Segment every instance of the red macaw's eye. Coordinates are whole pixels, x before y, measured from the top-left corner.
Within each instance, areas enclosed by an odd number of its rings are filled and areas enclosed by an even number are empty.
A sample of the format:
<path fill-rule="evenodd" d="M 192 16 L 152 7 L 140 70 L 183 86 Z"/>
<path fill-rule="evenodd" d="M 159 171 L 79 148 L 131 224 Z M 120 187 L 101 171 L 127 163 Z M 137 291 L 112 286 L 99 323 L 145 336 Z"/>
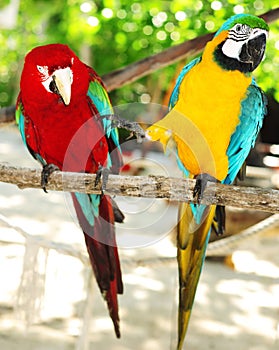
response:
<path fill-rule="evenodd" d="M 43 66 L 37 65 L 37 69 L 39 72 L 40 73 L 44 75 L 47 75 L 48 74 L 48 70 L 47 66 Z"/>

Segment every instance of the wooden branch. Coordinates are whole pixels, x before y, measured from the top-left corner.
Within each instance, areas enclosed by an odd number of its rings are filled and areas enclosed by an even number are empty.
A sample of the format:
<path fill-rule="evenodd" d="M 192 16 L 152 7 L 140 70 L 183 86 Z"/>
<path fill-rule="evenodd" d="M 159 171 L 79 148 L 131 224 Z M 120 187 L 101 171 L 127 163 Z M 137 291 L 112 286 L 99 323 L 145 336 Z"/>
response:
<path fill-rule="evenodd" d="M 15 106 L 10 106 L 8 107 L 4 107 L 0 109 L 0 126 L 1 124 L 2 123 L 14 123 L 15 121 Z"/>
<path fill-rule="evenodd" d="M 150 74 L 155 71 L 171 64 L 180 60 L 197 54 L 201 52 L 207 42 L 212 39 L 215 33 L 211 33 L 186 41 L 178 45 L 169 48 L 157 54 L 148 57 L 134 63 L 130 64 L 125 67 L 104 75 L 102 78 L 109 92 L 121 87 L 135 81 L 140 78 Z"/>
<path fill-rule="evenodd" d="M 275 21 L 279 18 L 279 7 L 277 8 L 276 8 L 265 13 L 259 16 L 260 17 L 264 19 L 267 23 L 271 23 Z"/>
<path fill-rule="evenodd" d="M 106 74 L 102 76 L 104 82 L 108 91 L 114 90 L 130 83 L 157 70 L 187 57 L 198 54 L 204 47 L 207 42 L 213 37 L 214 33 L 210 33 L 191 40 L 186 41 L 181 44 L 171 47 L 159 53 L 128 65 L 122 68 Z M 0 124 L 14 121 L 14 116 L 15 106 L 0 108 Z M 260 15 L 267 23 L 271 23 L 279 18 L 279 8 L 277 8 Z"/>
<path fill-rule="evenodd" d="M 111 195 L 153 198 L 164 198 L 171 201 L 186 202 L 196 202 L 193 198 L 193 188 L 196 180 L 177 178 L 167 178 L 163 176 L 128 176 L 110 175 L 106 189 L 106 193 Z M 209 183 L 205 191 L 202 203 L 207 204 L 216 204 L 275 213 L 279 213 L 279 190 L 223 185 L 219 184 Z M 71 192 L 94 193 L 100 193 L 100 185 L 96 189 L 94 185 L 96 175 L 92 174 L 63 172 L 54 172 L 50 177 L 47 189 L 51 190 Z M 41 170 L 12 166 L 5 164 L 0 164 L 0 181 L 16 185 L 20 188 L 40 188 Z"/>

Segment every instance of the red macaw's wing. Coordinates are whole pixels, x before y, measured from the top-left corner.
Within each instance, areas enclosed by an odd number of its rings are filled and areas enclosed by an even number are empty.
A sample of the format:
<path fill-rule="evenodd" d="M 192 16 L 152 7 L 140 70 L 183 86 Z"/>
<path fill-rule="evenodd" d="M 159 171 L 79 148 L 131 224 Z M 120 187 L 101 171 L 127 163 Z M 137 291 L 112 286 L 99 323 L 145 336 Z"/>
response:
<path fill-rule="evenodd" d="M 92 109 L 93 109 L 93 113 L 98 115 L 102 121 L 105 135 L 106 135 L 108 146 L 109 147 L 110 169 L 112 173 L 118 173 L 121 166 L 123 165 L 121 151 L 119 141 L 118 129 L 112 127 L 112 123 L 109 116 L 114 114 L 114 112 L 107 92 L 100 78 L 92 68 L 88 67 L 90 76 L 90 82 L 88 92 L 89 103 Z"/>
<path fill-rule="evenodd" d="M 79 222 L 83 230 L 91 264 L 95 274 L 97 282 L 104 298 L 107 303 L 110 315 L 114 325 L 116 336 L 120 338 L 120 335 L 117 294 L 123 294 L 123 288 L 121 271 L 115 236 L 114 221 L 122 222 L 125 217 L 120 215 L 116 204 L 109 196 L 91 195 L 76 193 L 72 195 Z M 83 160 L 86 162 L 85 171 L 95 173 L 100 165 L 107 168 L 114 173 L 118 173 L 119 169 L 122 165 L 122 160 L 118 137 L 118 130 L 111 127 L 111 120 L 106 117 L 114 113 L 107 93 L 100 79 L 92 69 L 88 67 L 91 79 L 87 96 L 87 101 L 91 110 L 92 116 L 78 132 L 75 136 L 77 146 L 86 140 L 86 146 L 91 150 L 89 158 Z"/>

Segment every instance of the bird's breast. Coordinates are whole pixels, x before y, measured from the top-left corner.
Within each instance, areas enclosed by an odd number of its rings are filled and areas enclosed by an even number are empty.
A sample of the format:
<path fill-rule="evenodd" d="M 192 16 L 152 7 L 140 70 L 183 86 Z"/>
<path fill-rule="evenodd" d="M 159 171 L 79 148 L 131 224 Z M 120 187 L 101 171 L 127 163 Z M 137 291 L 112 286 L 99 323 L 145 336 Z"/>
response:
<path fill-rule="evenodd" d="M 49 163 L 53 163 L 65 171 L 79 171 L 96 172 L 99 165 L 104 165 L 107 159 L 108 147 L 101 120 L 98 120 L 98 116 L 93 116 L 91 111 L 87 104 L 81 104 L 76 108 L 60 106 L 56 109 L 49 110 L 45 109 L 38 112 L 29 111 L 29 118 L 26 118 L 25 129 L 26 139 L 29 146 L 37 153 Z"/>
<path fill-rule="evenodd" d="M 226 154 L 230 139 L 240 121 L 241 109 L 241 102 L 245 98 L 247 89 L 251 82 L 251 78 L 244 76 L 241 72 L 224 71 L 215 65 L 210 66 L 200 63 L 191 70 L 186 76 L 181 85 L 179 99 L 174 109 L 182 114 L 187 120 L 187 124 L 193 123 L 195 127 L 195 144 L 200 144 L 199 151 L 191 149 L 191 142 L 181 142 L 181 139 L 176 139 L 179 155 L 184 165 L 192 174 L 196 175 L 202 172 L 207 172 L 221 181 L 227 175 L 228 169 L 228 159 Z M 203 148 L 207 148 L 206 152 Z"/>

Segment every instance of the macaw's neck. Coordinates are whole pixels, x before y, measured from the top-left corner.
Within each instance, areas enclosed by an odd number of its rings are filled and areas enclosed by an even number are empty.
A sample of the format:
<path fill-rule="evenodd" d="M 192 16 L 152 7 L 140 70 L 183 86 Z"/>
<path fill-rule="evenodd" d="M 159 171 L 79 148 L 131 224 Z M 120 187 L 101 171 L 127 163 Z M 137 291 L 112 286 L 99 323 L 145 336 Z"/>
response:
<path fill-rule="evenodd" d="M 22 103 L 26 112 L 34 117 L 41 112 L 48 111 L 52 111 L 56 113 L 67 113 L 67 112 L 75 109 L 86 97 L 86 92 L 82 95 L 72 94 L 71 99 L 69 105 L 65 105 L 62 98 L 57 94 L 45 91 L 43 87 L 39 85 L 38 88 L 32 89 L 22 89 L 20 94 Z"/>
<path fill-rule="evenodd" d="M 229 92 L 231 88 L 231 96 L 245 94 L 246 91 L 252 80 L 252 76 L 251 73 L 244 73 L 239 70 L 235 69 L 225 69 L 216 59 L 216 51 L 219 45 L 224 42 L 228 34 L 226 30 L 217 36 L 212 39 L 212 41 L 208 42 L 205 48 L 202 56 L 201 65 L 215 78 L 211 80 L 212 84 L 219 86 L 223 89 L 224 87 L 223 83 L 226 83 Z"/>
<path fill-rule="evenodd" d="M 203 114 L 207 120 L 208 113 L 217 115 L 220 120 L 229 118 L 231 114 L 238 117 L 240 114 L 241 101 L 246 97 L 247 90 L 252 81 L 252 76 L 243 73 L 237 70 L 224 70 L 214 59 L 214 51 L 219 43 L 223 41 L 221 34 L 206 45 L 201 61 L 191 69 L 185 77 L 180 87 L 180 94 L 182 98 L 178 100 L 177 109 L 181 101 L 183 105 L 181 112 L 185 113 L 195 119 L 197 114 Z"/>

